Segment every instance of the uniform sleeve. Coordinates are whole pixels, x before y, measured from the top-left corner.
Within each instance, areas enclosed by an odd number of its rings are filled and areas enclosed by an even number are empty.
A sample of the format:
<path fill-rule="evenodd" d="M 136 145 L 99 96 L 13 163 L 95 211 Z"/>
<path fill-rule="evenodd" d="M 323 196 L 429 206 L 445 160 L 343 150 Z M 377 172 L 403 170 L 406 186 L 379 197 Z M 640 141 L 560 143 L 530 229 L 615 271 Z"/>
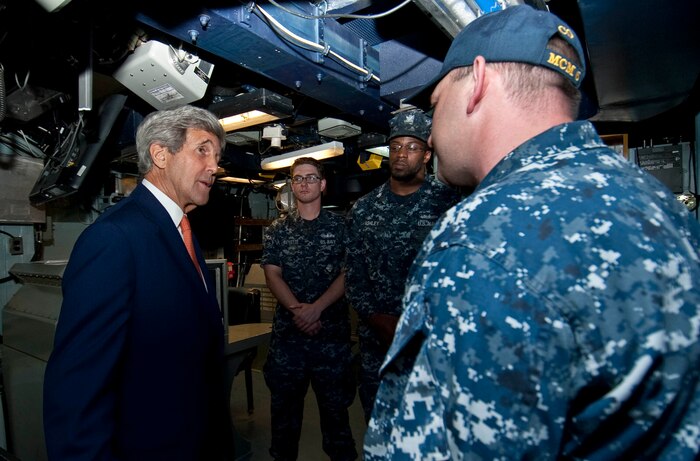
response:
<path fill-rule="evenodd" d="M 280 254 L 275 238 L 278 233 L 279 226 L 279 222 L 275 221 L 272 225 L 266 228 L 263 233 L 263 253 L 261 259 L 261 265 L 269 264 L 281 267 Z"/>
<path fill-rule="evenodd" d="M 423 267 L 438 267 L 433 272 L 426 268 L 411 281 L 414 286 L 422 285 L 426 290 L 417 289 L 407 303 L 407 311 L 426 309 L 426 334 L 410 367 L 404 369 L 401 365 L 410 355 L 408 349 L 387 365 L 365 440 L 365 459 L 473 459 L 494 460 L 549 459 L 541 453 L 557 453 L 566 415 L 571 343 L 570 331 L 543 299 L 518 284 L 515 277 L 492 262 L 462 248 L 436 253 Z M 401 324 L 396 337 L 402 336 L 407 325 Z"/>
<path fill-rule="evenodd" d="M 119 367 L 126 336 L 133 274 L 129 268 L 137 263 L 121 231 L 110 225 L 93 225 L 81 235 L 71 256 L 63 278 L 63 301 L 56 329 L 54 347 L 46 368 L 44 386 L 44 425 L 49 458 L 53 460 L 107 460 L 116 459 L 111 449 L 114 432 L 115 413 L 119 411 L 116 387 L 119 380 Z"/>
<path fill-rule="evenodd" d="M 365 260 L 367 256 L 364 251 L 363 239 L 368 236 L 363 235 L 359 228 L 358 213 L 356 205 L 348 214 L 347 222 L 348 242 L 346 254 L 346 273 L 345 277 L 346 297 L 361 319 L 365 319 L 375 312 L 371 297 L 371 291 L 372 283 L 369 276 L 368 266 Z"/>

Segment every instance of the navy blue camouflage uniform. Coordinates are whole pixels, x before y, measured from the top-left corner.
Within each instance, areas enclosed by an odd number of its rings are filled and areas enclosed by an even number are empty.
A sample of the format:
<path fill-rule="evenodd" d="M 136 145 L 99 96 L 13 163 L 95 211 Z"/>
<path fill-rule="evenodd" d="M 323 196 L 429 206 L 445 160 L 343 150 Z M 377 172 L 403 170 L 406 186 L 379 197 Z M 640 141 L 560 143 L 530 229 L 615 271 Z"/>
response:
<path fill-rule="evenodd" d="M 589 122 L 575 122 L 556 126 L 521 145 L 498 163 L 469 198 L 447 212 L 432 230 L 412 268 L 404 303 L 405 310 L 382 371 L 383 378 L 365 441 L 365 460 L 579 460 L 698 460 L 700 441 L 700 342 L 700 255 L 700 225 L 661 183 L 604 145 Z"/>
<path fill-rule="evenodd" d="M 342 298 L 322 311 L 320 332 L 312 336 L 303 333 L 294 324 L 292 312 L 278 304 L 276 308 L 267 360 L 264 366 L 265 381 L 271 392 L 271 422 L 272 432 L 271 455 L 277 460 L 296 460 L 303 416 L 304 400 L 310 382 L 319 406 L 323 448 L 333 461 L 355 460 L 357 453 L 349 422 L 348 409 L 355 397 L 355 382 L 351 366 L 351 354 L 349 312 L 346 300 Z M 343 217 L 321 209 L 319 216 L 311 221 L 304 220 L 295 211 L 274 221 L 264 234 L 262 265 L 270 264 L 281 267 L 284 280 L 300 303 L 311 303 L 324 293 L 341 273 L 347 240 L 346 226 Z"/>
<path fill-rule="evenodd" d="M 367 317 L 377 313 L 389 314 L 399 317 L 402 312 L 401 302 L 409 269 L 424 239 L 441 214 L 460 200 L 460 194 L 432 176 L 428 175 L 418 191 L 406 196 L 402 196 L 392 193 L 388 181 L 357 201 L 348 215 L 348 223 L 350 238 L 347 255 L 346 296 L 358 315 L 359 320 L 358 329 L 361 362 L 359 395 L 368 421 L 379 384 L 379 369 L 387 350 L 367 323 Z"/>

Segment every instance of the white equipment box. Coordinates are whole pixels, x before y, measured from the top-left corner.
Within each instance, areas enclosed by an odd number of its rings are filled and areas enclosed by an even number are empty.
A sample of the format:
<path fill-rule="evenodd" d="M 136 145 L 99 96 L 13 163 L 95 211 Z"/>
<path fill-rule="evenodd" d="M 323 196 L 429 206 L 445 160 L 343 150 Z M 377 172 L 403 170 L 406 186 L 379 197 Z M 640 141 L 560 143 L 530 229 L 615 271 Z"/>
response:
<path fill-rule="evenodd" d="M 151 39 L 134 50 L 134 51 L 114 74 L 115 79 L 157 109 L 162 110 L 188 104 L 203 97 L 208 86 L 214 65 L 202 60 L 197 56 Z"/>

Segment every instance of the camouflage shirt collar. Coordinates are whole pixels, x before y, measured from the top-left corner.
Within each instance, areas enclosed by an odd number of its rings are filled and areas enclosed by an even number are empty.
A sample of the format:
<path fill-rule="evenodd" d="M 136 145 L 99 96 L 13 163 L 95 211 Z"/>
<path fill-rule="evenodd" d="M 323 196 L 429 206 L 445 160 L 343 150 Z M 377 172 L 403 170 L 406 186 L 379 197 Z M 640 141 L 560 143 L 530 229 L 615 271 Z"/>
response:
<path fill-rule="evenodd" d="M 546 161 L 547 157 L 558 155 L 566 151 L 562 146 L 568 146 L 572 153 L 585 148 L 605 146 L 590 121 L 576 121 L 557 125 L 526 141 L 504 157 L 489 173 L 480 184 L 479 188 L 502 181 L 507 176 L 515 171 L 525 168 L 534 163 Z"/>

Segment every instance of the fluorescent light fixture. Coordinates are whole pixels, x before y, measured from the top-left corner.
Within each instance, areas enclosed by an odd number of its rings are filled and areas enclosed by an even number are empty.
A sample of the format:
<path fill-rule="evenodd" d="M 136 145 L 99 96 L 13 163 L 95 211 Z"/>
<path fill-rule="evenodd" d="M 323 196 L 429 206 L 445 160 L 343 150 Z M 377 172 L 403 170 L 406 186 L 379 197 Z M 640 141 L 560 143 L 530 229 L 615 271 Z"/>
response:
<path fill-rule="evenodd" d="M 260 124 L 271 122 L 280 119 L 278 116 L 257 110 L 254 110 L 222 118 L 219 120 L 226 132 L 233 131 Z"/>
<path fill-rule="evenodd" d="M 224 182 L 244 184 L 257 185 L 265 183 L 267 181 L 253 179 L 243 178 L 237 177 L 228 176 L 224 177 L 217 178 L 218 181 L 222 181 Z"/>
<path fill-rule="evenodd" d="M 316 146 L 295 151 L 288 152 L 266 158 L 261 161 L 261 168 L 264 170 L 275 170 L 291 166 L 296 159 L 302 157 L 311 157 L 317 160 L 321 160 L 342 155 L 344 152 L 344 147 L 342 143 L 337 141 L 327 143 Z"/>
<path fill-rule="evenodd" d="M 379 146 L 371 148 L 366 148 L 365 150 L 371 153 L 382 156 L 382 157 L 389 158 L 389 146 L 384 145 L 386 146 Z"/>
<path fill-rule="evenodd" d="M 284 97 L 265 89 L 257 89 L 248 93 L 244 93 L 209 106 L 209 110 L 219 117 L 219 121 L 227 132 L 237 130 L 256 125 L 267 123 L 291 116 L 293 111 L 291 99 Z"/>

